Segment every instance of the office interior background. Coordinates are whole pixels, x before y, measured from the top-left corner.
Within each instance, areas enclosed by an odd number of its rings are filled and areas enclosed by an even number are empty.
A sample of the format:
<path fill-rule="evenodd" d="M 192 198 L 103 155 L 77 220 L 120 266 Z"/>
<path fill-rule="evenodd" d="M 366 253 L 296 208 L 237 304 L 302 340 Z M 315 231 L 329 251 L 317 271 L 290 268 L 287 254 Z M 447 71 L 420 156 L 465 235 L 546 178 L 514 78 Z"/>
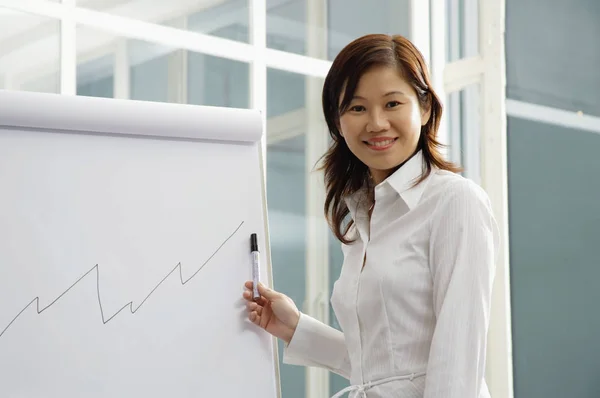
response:
<path fill-rule="evenodd" d="M 600 321 L 596 304 L 600 302 L 598 247 L 600 243 L 600 52 L 600 3 L 596 0 L 368 0 L 27 0 L 0 0 L 0 88 L 65 94 L 257 109 L 264 111 L 266 167 L 274 287 L 292 297 L 302 310 L 338 328 L 329 304 L 330 291 L 341 267 L 341 251 L 322 217 L 323 180 L 313 167 L 328 145 L 328 138 L 320 107 L 320 90 L 333 57 L 351 40 L 366 33 L 404 34 L 423 51 L 446 109 L 440 139 L 448 145 L 447 157 L 464 165 L 464 175 L 482 185 L 491 197 L 504 239 L 493 296 L 487 375 L 493 398 L 599 397 Z M 342 378 L 319 369 L 280 365 L 282 395 L 287 398 L 315 398 L 329 396 L 349 384 Z"/>

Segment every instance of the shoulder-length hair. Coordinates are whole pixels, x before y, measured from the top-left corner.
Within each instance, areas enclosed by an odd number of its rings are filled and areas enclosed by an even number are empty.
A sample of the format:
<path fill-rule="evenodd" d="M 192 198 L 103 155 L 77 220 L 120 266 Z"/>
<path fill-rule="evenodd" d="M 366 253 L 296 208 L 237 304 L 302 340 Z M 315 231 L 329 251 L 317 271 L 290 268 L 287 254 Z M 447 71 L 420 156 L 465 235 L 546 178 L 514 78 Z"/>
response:
<path fill-rule="evenodd" d="M 352 219 L 344 228 L 344 221 L 349 211 L 344 199 L 369 184 L 369 168 L 351 152 L 340 132 L 340 117 L 347 109 L 351 101 L 361 76 L 369 69 L 376 66 L 387 66 L 395 68 L 412 87 L 417 95 L 421 108 L 430 111 L 430 117 L 427 123 L 422 126 L 417 150 L 422 151 L 424 161 L 422 174 L 415 184 L 422 182 L 430 173 L 433 166 L 445 170 L 456 172 L 461 169 L 445 160 L 440 152 L 441 145 L 436 138 L 442 114 L 442 104 L 431 86 L 429 73 L 422 54 L 409 40 L 399 35 L 372 34 L 358 38 L 346 46 L 335 58 L 325 80 L 322 95 L 322 104 L 324 115 L 332 141 L 328 150 L 322 158 L 326 192 L 326 198 L 324 206 L 325 215 L 331 228 L 337 239 L 344 243 L 352 242 L 347 237 L 347 233 L 353 223 Z"/>

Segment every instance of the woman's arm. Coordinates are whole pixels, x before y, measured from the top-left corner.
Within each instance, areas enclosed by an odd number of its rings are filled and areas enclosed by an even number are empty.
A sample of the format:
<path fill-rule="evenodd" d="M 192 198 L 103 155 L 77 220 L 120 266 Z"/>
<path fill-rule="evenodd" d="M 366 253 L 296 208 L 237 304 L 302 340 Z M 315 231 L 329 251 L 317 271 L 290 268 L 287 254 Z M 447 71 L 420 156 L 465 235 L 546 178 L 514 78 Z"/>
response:
<path fill-rule="evenodd" d="M 473 182 L 466 180 L 452 186 L 442 203 L 438 206 L 432 227 L 430 246 L 430 263 L 433 279 L 433 303 L 436 316 L 436 325 L 430 351 L 424 398 L 478 398 L 483 387 L 486 361 L 487 334 L 489 325 L 492 287 L 495 271 L 495 265 L 499 244 L 499 232 L 490 207 L 489 199 L 483 190 Z"/>
<path fill-rule="evenodd" d="M 284 353 L 283 362 L 288 364 L 321 367 L 327 369 L 348 379 L 350 376 L 350 363 L 343 333 L 307 315 L 301 313 L 297 327 L 289 344 L 285 346 Z"/>

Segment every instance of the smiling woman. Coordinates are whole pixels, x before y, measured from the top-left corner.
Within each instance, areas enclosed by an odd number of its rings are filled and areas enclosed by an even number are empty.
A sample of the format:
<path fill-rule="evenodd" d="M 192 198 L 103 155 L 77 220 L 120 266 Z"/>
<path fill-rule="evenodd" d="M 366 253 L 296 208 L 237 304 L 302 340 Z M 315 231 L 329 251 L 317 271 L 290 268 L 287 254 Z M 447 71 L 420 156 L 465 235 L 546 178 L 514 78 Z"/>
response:
<path fill-rule="evenodd" d="M 344 236 L 351 224 L 342 232 L 341 225 L 348 213 L 344 198 L 366 186 L 379 184 L 419 151 L 423 155 L 425 171 L 419 178 L 419 183 L 428 176 L 433 167 L 457 173 L 460 168 L 445 160 L 439 151 L 441 144 L 436 140 L 442 113 L 442 105 L 431 85 L 429 76 L 421 53 L 409 40 L 401 36 L 377 35 L 366 35 L 352 42 L 337 57 L 325 82 L 322 98 L 325 117 L 333 143 L 324 157 L 323 167 L 327 186 L 327 196 L 325 208 L 336 236 L 344 243 L 348 242 Z M 348 177 L 345 170 L 350 170 Z"/>
<path fill-rule="evenodd" d="M 347 109 L 340 117 L 340 132 L 351 151 L 356 155 L 358 159 L 369 167 L 370 174 L 375 184 L 379 183 L 389 176 L 399 163 L 407 159 L 414 153 L 418 143 L 421 126 L 426 124 L 431 112 L 426 108 L 421 109 L 417 96 L 411 86 L 401 77 L 396 68 L 384 66 L 378 66 L 370 69 L 364 73 Z"/>
<path fill-rule="evenodd" d="M 244 296 L 248 301 L 249 319 L 285 343 L 284 363 L 324 368 L 349 379 L 351 384 L 333 397 L 354 391 L 361 397 L 374 398 L 397 396 L 416 398 L 490 398 L 484 375 L 492 284 L 499 245 L 499 233 L 487 195 L 479 186 L 457 174 L 458 167 L 443 159 L 436 139 L 442 111 L 441 105 L 433 89 L 421 54 L 410 41 L 401 36 L 367 35 L 350 43 L 337 56 L 325 81 L 322 95 L 323 109 L 332 143 L 323 160 L 326 188 L 325 212 L 334 233 L 342 245 L 344 257 L 341 271 L 334 285 L 331 303 L 342 331 L 333 328 L 300 311 L 288 296 L 263 286 L 258 287 L 262 298 L 252 300 L 252 281 L 247 282 Z"/>

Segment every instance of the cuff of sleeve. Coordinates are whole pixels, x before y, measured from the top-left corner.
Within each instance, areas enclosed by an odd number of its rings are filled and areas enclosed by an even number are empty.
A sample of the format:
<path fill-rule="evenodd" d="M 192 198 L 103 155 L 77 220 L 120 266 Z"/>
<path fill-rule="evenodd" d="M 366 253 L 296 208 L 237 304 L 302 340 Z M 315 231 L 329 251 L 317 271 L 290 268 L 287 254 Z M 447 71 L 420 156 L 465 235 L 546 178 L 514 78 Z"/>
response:
<path fill-rule="evenodd" d="M 283 362 L 287 364 L 297 365 L 318 364 L 322 366 L 338 366 L 337 361 L 343 359 L 346 355 L 346 349 L 343 333 L 301 312 L 298 324 L 290 342 L 284 348 Z"/>
<path fill-rule="evenodd" d="M 285 343 L 284 349 L 283 362 L 287 364 L 296 364 L 300 365 L 303 364 L 302 359 L 306 358 L 305 354 L 308 346 L 310 343 L 310 328 L 311 318 L 301 312 L 296 329 L 289 343 Z M 309 322 L 309 326 L 305 324 Z"/>

